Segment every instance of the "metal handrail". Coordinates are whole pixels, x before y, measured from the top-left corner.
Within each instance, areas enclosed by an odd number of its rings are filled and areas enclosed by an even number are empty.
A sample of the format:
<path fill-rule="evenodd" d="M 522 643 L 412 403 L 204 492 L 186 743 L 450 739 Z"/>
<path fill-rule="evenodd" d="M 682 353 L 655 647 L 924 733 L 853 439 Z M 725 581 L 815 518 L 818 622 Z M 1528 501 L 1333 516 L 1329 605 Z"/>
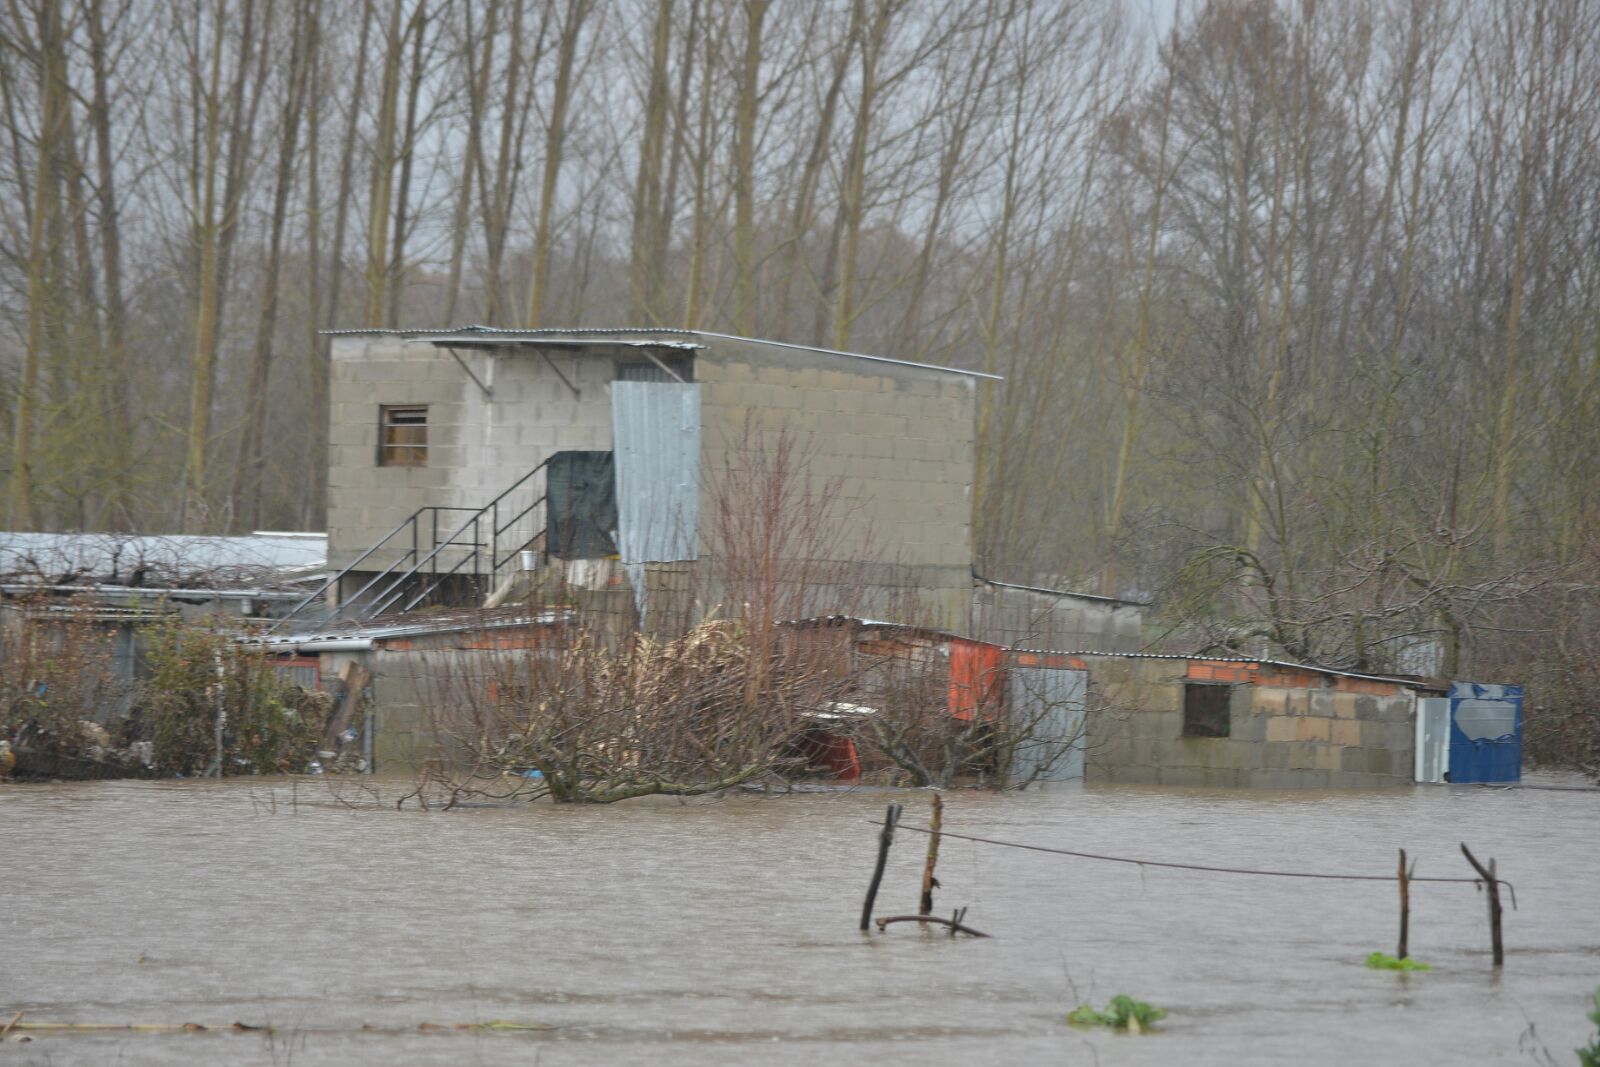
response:
<path fill-rule="evenodd" d="M 402 611 L 410 611 L 471 560 L 474 577 L 483 575 L 482 562 L 487 548 L 488 575 L 493 578 L 502 566 L 539 538 L 538 532 L 503 555 L 498 551 L 501 537 L 548 500 L 548 493 L 541 493 L 533 502 L 502 524 L 499 520 L 500 504 L 548 466 L 549 456 L 480 508 L 440 505 L 423 505 L 271 625 L 266 634 L 274 633 L 343 580 L 402 533 L 411 530 L 411 547 L 334 609 L 330 621 L 349 615 L 368 618 L 381 613 L 405 597 L 405 583 L 431 566 L 434 580 L 403 604 Z M 438 528 L 440 512 L 471 512 L 470 517 L 441 541 Z M 449 547 L 471 548 L 441 575 L 437 563 L 442 552 Z M 432 521 L 428 536 L 433 548 L 423 555 L 421 521 L 426 513 Z M 374 595 L 365 610 L 353 611 L 363 598 L 392 577 L 379 594 Z M 480 524 L 486 515 L 490 516 L 488 543 L 482 541 Z M 474 533 L 470 542 L 458 540 L 470 527 Z"/>
<path fill-rule="evenodd" d="M 334 619 L 343 613 L 346 605 L 357 600 L 375 584 L 399 566 L 401 560 L 415 557 L 418 551 L 416 534 L 418 521 L 425 511 L 436 513 L 440 511 L 470 511 L 474 509 L 456 506 L 426 505 L 419 508 L 335 575 L 294 605 L 289 612 L 277 619 L 265 632 L 268 636 L 297 616 L 308 606 L 326 593 L 397 536 L 409 528 L 413 535 L 413 547 L 340 606 L 334 614 Z"/>

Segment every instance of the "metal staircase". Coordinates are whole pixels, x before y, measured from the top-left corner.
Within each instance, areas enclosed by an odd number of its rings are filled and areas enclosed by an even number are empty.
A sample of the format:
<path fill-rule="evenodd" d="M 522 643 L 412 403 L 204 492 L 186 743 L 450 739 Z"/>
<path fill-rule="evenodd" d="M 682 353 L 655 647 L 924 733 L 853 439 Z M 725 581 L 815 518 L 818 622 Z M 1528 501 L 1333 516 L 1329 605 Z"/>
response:
<path fill-rule="evenodd" d="M 471 579 L 481 596 L 485 589 L 493 589 L 518 563 L 522 551 L 531 549 L 545 537 L 547 493 L 543 476 L 550 462 L 547 458 L 480 509 L 431 505 L 420 508 L 279 619 L 267 632 L 272 634 L 303 615 L 309 606 L 339 587 L 344 578 L 388 560 L 385 566 L 316 621 L 329 625 L 343 621 L 365 621 L 383 614 L 408 612 L 427 604 L 454 579 Z"/>

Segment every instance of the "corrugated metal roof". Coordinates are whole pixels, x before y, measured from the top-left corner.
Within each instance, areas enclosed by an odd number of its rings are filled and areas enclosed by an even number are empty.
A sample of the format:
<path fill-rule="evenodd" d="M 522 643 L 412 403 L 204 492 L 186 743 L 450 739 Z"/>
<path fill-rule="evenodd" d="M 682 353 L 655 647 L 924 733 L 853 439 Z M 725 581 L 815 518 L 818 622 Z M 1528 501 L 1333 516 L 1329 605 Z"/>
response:
<path fill-rule="evenodd" d="M 667 340 L 625 340 L 612 337 L 586 338 L 516 338 L 483 340 L 473 337 L 463 339 L 456 335 L 447 335 L 443 337 L 431 339 L 430 343 L 440 348 L 485 349 L 526 348 L 531 349 L 556 348 L 624 347 L 646 349 L 662 349 L 678 351 L 701 351 L 707 346 L 694 342 Z"/>
<path fill-rule="evenodd" d="M 1287 661 L 1249 657 L 1148 653 L 1109 652 L 1102 650 L 1068 650 L 1013 647 L 1011 651 L 1034 654 L 1079 657 L 1198 661 L 1213 663 L 1245 663 L 1291 670 L 1298 670 L 1333 676 L 1398 684 L 1410 688 L 1432 689 L 1437 687 L 1429 682 L 1413 678 L 1363 673 Z"/>
<path fill-rule="evenodd" d="M 605 327 L 554 328 L 548 327 L 529 329 L 494 327 L 482 325 L 470 325 L 456 328 L 425 328 L 408 330 L 360 327 L 322 330 L 321 334 L 331 336 L 376 335 L 426 338 L 456 335 L 486 335 L 540 337 L 580 336 L 591 337 L 610 335 L 633 336 L 648 336 L 663 335 L 693 337 L 696 332 L 678 328 L 656 327 Z"/>
<path fill-rule="evenodd" d="M 594 344 L 605 344 L 607 338 L 623 337 L 658 338 L 662 336 L 690 338 L 703 337 L 742 342 L 783 349 L 809 352 L 995 381 L 1004 380 L 1001 376 L 958 368 L 915 362 L 856 352 L 716 332 L 652 327 L 514 329 L 474 325 L 449 329 L 435 328 L 406 330 L 374 328 L 352 328 L 325 330 L 320 333 L 329 336 L 390 336 L 438 342 L 441 338 L 459 337 L 466 339 L 489 337 L 512 339 L 523 338 L 550 343 L 555 339 L 569 337 L 591 339 Z M 703 347 L 663 341 L 654 342 L 633 342 L 636 347 Z"/>
<path fill-rule="evenodd" d="M 974 573 L 974 579 L 983 584 L 995 587 L 1013 589 L 1053 596 L 1063 597 L 1135 607 L 1150 607 L 1149 602 L 1115 597 L 1006 582 L 985 578 Z"/>
<path fill-rule="evenodd" d="M 705 331 L 696 331 L 702 336 L 782 348 L 857 359 L 958 375 L 980 379 L 998 381 L 1005 380 L 1001 376 L 958 368 L 922 363 L 866 354 L 807 345 Z"/>
<path fill-rule="evenodd" d="M 522 608 L 505 609 L 473 609 L 430 616 L 405 622 L 377 622 L 348 628 L 319 630 L 241 639 L 243 643 L 273 648 L 297 646 L 314 642 L 342 640 L 372 640 L 462 632 L 505 629 L 534 625 L 549 625 L 572 620 L 576 615 L 571 609 L 555 609 L 530 614 Z"/>
<path fill-rule="evenodd" d="M 254 583 L 273 578 L 287 579 L 327 568 L 327 534 L 264 532 L 246 536 L 166 535 L 0 532 L 0 575 L 19 580 L 52 585 L 77 584 L 91 578 L 105 584 L 135 584 L 148 589 L 175 584 L 214 586 L 234 582 Z"/>

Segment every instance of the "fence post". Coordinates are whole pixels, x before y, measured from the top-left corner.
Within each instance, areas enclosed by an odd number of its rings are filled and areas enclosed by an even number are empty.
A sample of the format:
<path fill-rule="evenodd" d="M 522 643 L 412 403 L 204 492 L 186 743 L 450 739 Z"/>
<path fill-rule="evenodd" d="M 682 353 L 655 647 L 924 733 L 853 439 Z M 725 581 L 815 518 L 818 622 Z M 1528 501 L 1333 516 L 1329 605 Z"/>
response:
<path fill-rule="evenodd" d="M 1502 911 L 1499 896 L 1499 883 L 1497 879 L 1495 859 L 1491 858 L 1486 868 L 1471 852 L 1463 842 L 1460 849 L 1483 881 L 1487 890 L 1493 959 L 1493 967 L 1503 967 L 1503 948 L 1501 922 Z"/>
<path fill-rule="evenodd" d="M 1403 848 L 1399 850 L 1398 878 L 1400 902 L 1400 922 L 1397 958 L 1402 960 L 1408 957 L 1409 898 L 1408 889 L 1410 872 L 1408 872 L 1406 852 Z"/>
<path fill-rule="evenodd" d="M 930 821 L 930 835 L 922 885 L 919 913 L 923 915 L 931 915 L 933 910 L 933 891 L 939 884 L 935 876 L 935 869 L 938 856 L 942 818 L 942 799 L 938 793 L 934 793 L 932 799 L 932 813 Z"/>
<path fill-rule="evenodd" d="M 887 809 L 884 825 L 880 833 L 878 854 L 875 868 L 864 903 L 860 923 L 860 930 L 866 932 L 869 928 L 872 910 L 884 872 L 889 849 L 892 844 L 894 828 L 902 808 L 900 804 L 890 803 Z"/>

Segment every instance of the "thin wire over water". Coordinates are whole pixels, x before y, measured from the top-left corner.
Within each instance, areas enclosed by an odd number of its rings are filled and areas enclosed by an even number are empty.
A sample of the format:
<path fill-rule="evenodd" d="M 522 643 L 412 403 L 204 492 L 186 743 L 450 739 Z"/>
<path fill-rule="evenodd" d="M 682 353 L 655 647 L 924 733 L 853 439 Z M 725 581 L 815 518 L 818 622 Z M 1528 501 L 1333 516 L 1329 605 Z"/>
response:
<path fill-rule="evenodd" d="M 1145 867 L 1156 867 L 1217 873 L 1292 878 L 1391 882 L 1399 880 L 1397 875 L 1381 875 L 1288 871 L 1215 866 L 1107 855 L 995 839 L 896 823 L 896 829 L 1018 849 L 1101 861 L 1125 863 Z M 1462 877 L 1413 876 L 1406 878 L 1408 882 L 1452 883 L 1482 885 L 1485 879 Z M 1513 909 L 1517 907 L 1515 889 L 1510 882 L 1497 878 L 1496 882 L 1510 890 Z"/>

